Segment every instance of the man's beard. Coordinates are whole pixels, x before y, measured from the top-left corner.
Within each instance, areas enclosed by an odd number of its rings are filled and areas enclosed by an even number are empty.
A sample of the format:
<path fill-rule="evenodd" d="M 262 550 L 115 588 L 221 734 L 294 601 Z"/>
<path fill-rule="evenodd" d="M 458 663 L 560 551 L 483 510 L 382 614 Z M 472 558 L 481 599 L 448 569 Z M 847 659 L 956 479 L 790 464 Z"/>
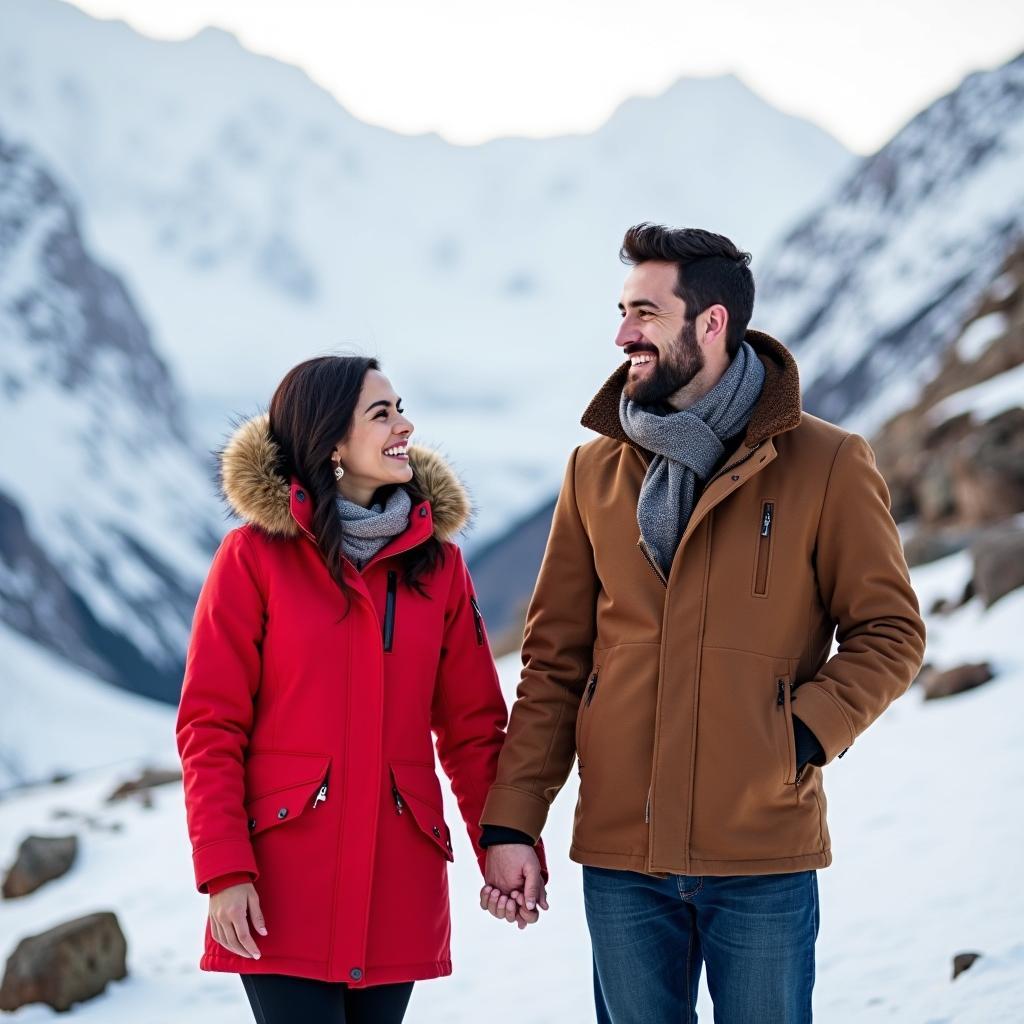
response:
<path fill-rule="evenodd" d="M 704 368 L 704 357 L 697 340 L 695 321 L 691 320 L 684 324 L 680 334 L 667 352 L 659 355 L 653 372 L 648 378 L 634 382 L 627 382 L 624 389 L 625 397 L 641 405 L 653 406 L 663 402 L 670 396 L 688 384 Z"/>

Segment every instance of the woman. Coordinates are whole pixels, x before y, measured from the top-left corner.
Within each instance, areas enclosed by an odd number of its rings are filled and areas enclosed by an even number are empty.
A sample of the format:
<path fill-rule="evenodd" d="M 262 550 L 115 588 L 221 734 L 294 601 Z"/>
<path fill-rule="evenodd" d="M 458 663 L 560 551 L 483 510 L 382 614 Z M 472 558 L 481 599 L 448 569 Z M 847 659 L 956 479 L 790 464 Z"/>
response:
<path fill-rule="evenodd" d="M 329 356 L 304 362 L 288 373 L 273 396 L 268 414 L 241 425 L 221 455 L 225 497 L 244 524 L 224 537 L 196 607 L 177 725 L 196 884 L 211 900 L 202 969 L 239 973 L 258 1024 L 299 1020 L 387 1024 L 402 1021 L 414 981 L 450 974 L 447 865 L 454 857 L 434 764 L 431 731 L 482 867 L 478 821 L 495 769 L 507 715 L 468 570 L 452 537 L 466 525 L 470 507 L 465 490 L 438 454 L 408 445 L 413 426 L 375 359 Z M 520 910 L 519 925 L 535 918 Z"/>

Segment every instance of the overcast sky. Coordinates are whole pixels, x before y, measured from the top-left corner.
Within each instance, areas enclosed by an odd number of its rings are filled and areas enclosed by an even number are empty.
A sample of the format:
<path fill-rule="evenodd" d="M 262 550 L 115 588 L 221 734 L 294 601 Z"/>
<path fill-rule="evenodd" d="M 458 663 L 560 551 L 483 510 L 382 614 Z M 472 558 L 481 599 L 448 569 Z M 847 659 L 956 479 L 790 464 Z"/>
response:
<path fill-rule="evenodd" d="M 164 38 L 184 38 L 211 23 L 235 33 L 248 48 L 301 66 L 358 118 L 404 132 L 438 131 L 450 141 L 468 144 L 507 134 L 538 136 L 593 130 L 628 96 L 657 94 L 680 77 L 733 72 L 775 106 L 818 122 L 853 150 L 867 154 L 883 144 L 909 117 L 972 70 L 996 66 L 1024 49 L 1024 5 L 1018 0 L 706 0 L 620 0 L 282 0 L 75 0 L 76 5 L 97 16 L 123 18 L 143 33 Z"/>

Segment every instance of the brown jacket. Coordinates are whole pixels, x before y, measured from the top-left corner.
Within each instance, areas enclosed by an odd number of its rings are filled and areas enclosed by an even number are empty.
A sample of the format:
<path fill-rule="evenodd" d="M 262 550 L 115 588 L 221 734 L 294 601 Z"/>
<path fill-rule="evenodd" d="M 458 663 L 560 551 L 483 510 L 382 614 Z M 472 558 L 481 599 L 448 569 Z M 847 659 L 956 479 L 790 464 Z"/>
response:
<path fill-rule="evenodd" d="M 784 346 L 763 333 L 747 332 L 767 372 L 764 387 L 739 448 L 707 483 L 683 535 L 666 582 L 638 543 L 637 500 L 651 454 L 625 438 L 617 407 L 628 365 L 613 373 L 586 411 L 582 424 L 604 435 L 576 449 L 570 458 L 527 621 L 521 681 L 498 771 L 481 820 L 538 836 L 577 755 L 581 781 L 570 857 L 580 863 L 645 872 L 718 875 L 774 873 L 825 867 L 831 860 L 821 769 L 810 765 L 797 781 L 792 716 L 794 710 L 823 746 L 826 763 L 842 753 L 912 681 L 922 660 L 925 635 L 884 484 L 864 439 L 801 411 L 798 371 Z M 839 649 L 829 658 L 834 633 Z"/>

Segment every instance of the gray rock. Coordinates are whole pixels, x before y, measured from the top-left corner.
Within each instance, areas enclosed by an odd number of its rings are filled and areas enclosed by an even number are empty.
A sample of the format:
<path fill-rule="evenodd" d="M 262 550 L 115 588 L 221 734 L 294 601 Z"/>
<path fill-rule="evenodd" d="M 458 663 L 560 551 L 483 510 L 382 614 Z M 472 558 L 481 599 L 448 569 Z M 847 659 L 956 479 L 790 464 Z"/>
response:
<path fill-rule="evenodd" d="M 973 579 L 974 591 L 984 602 L 987 609 L 1003 596 L 1024 585 L 1024 529 L 1010 527 L 989 531 L 971 547 L 974 566 Z"/>
<path fill-rule="evenodd" d="M 994 677 L 991 667 L 988 663 L 963 664 L 941 672 L 933 669 L 919 675 L 920 685 L 924 692 L 924 700 L 930 700 L 946 697 L 972 689 L 984 684 Z"/>
<path fill-rule="evenodd" d="M 182 780 L 182 769 L 161 769 L 145 768 L 139 776 L 123 783 L 107 798 L 107 802 L 115 802 L 125 798 L 132 794 L 148 790 L 157 786 L 178 782 Z"/>
<path fill-rule="evenodd" d="M 22 841 L 14 863 L 7 873 L 2 886 L 3 898 L 21 897 L 34 891 L 50 880 L 60 877 L 70 869 L 77 855 L 78 841 L 75 835 L 54 837 L 29 836 Z"/>
<path fill-rule="evenodd" d="M 954 955 L 953 962 L 952 980 L 954 980 L 962 973 L 970 968 L 982 955 L 976 952 L 965 952 Z"/>
<path fill-rule="evenodd" d="M 914 567 L 932 562 L 961 550 L 968 546 L 974 538 L 974 533 L 958 528 L 939 530 L 928 528 L 919 530 L 904 541 L 904 554 L 909 566 Z"/>
<path fill-rule="evenodd" d="M 89 999 L 103 992 L 109 981 L 126 978 L 126 941 L 114 912 L 97 912 L 59 925 L 43 933 L 22 939 L 8 960 L 0 992 L 0 1010 L 10 1012 L 30 1003 L 41 1002 L 58 1011 L 66 1011 L 75 1003 Z"/>

